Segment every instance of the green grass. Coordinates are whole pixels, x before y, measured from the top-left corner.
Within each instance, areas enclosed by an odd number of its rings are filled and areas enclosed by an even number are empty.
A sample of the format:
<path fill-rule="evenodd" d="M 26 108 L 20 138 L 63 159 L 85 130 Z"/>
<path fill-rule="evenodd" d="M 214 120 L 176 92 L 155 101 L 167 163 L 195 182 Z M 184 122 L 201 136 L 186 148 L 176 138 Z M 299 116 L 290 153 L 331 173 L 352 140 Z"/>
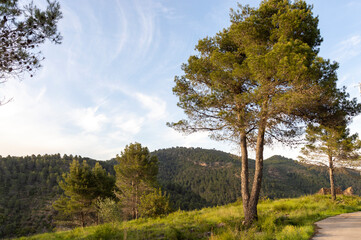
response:
<path fill-rule="evenodd" d="M 140 219 L 126 222 L 111 224 L 107 224 L 84 228 L 78 228 L 68 231 L 36 235 L 28 238 L 24 237 L 19 239 L 42 239 L 46 240 L 57 239 L 169 239 L 211 239 L 216 240 L 223 239 L 275 239 L 279 240 L 286 239 L 308 239 L 314 234 L 314 222 L 335 215 L 348 212 L 361 211 L 361 197 L 351 196 L 341 196 L 337 198 L 336 202 L 332 202 L 329 196 L 314 195 L 294 199 L 268 200 L 261 201 L 258 207 L 259 219 L 250 228 L 246 228 L 242 225 L 243 215 L 242 204 L 238 202 L 224 206 L 217 207 L 188 212 L 180 211 L 175 212 L 163 218 L 147 219 Z"/>

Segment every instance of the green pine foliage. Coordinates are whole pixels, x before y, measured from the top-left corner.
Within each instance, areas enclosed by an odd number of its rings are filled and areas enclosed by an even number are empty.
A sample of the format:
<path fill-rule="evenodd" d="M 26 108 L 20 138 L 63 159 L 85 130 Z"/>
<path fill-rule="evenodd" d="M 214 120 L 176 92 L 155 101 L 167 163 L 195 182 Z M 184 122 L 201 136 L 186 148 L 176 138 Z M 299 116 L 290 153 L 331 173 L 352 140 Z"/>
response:
<path fill-rule="evenodd" d="M 0 52 L 0 82 L 2 83 L 12 77 L 21 77 L 25 73 L 29 73 L 30 77 L 41 66 L 40 62 L 44 59 L 38 47 L 43 44 L 47 40 L 57 44 L 61 43 L 62 37 L 57 29 L 58 21 L 62 18 L 62 14 L 60 10 L 60 5 L 58 1 L 47 1 L 46 9 L 43 10 L 37 7 L 32 1 L 2 0 L 0 3 Z M 3 103 L 0 100 L 0 105 Z"/>
<path fill-rule="evenodd" d="M 239 4 L 239 8 L 230 14 L 231 25 L 213 36 L 200 39 L 195 47 L 197 53 L 189 57 L 187 62 L 182 65 L 183 75 L 175 77 L 173 91 L 178 98 L 177 106 L 181 108 L 187 117 L 177 122 L 167 124 L 174 129 L 188 134 L 200 131 L 209 133 L 210 137 L 216 140 L 224 140 L 234 144 L 240 148 L 242 159 L 241 185 L 242 191 L 242 198 L 247 225 L 257 218 L 257 205 L 261 189 L 263 174 L 264 146 L 277 141 L 289 144 L 295 143 L 295 136 L 303 135 L 301 125 L 315 122 L 326 112 L 333 111 L 333 92 L 338 91 L 336 86 L 338 65 L 319 56 L 319 49 L 322 39 L 318 25 L 318 18 L 312 13 L 313 6 L 308 4 L 303 0 L 296 1 L 276 0 L 263 0 L 257 8 Z M 252 149 L 255 153 L 255 161 L 256 165 L 253 179 L 249 179 L 248 154 Z M 248 185 L 252 181 L 252 188 Z"/>
<path fill-rule="evenodd" d="M 301 150 L 303 156 L 300 156 L 300 159 L 306 161 L 316 161 L 328 163 L 331 190 L 332 200 L 336 198 L 335 186 L 334 173 L 335 168 L 340 166 L 349 164 L 353 161 L 361 160 L 359 150 L 361 147 L 361 142 L 356 134 L 351 135 L 348 128 L 345 126 L 335 126 L 329 127 L 321 125 L 315 126 L 309 125 L 306 131 L 306 139 L 307 143 Z"/>
<path fill-rule="evenodd" d="M 332 200 L 336 198 L 334 175 L 334 168 L 361 159 L 359 150 L 361 147 L 361 142 L 358 138 L 358 134 L 356 133 L 351 135 L 348 126 L 353 118 L 361 113 L 361 104 L 357 102 L 356 98 L 349 100 L 349 94 L 345 92 L 345 87 L 344 89 L 333 92 L 334 98 L 332 102 L 332 106 L 324 114 L 324 116 L 313 124 L 308 124 L 306 131 L 306 145 L 301 150 L 302 156 L 298 157 L 302 160 L 309 161 L 314 160 L 320 162 L 328 162 Z"/>
<path fill-rule="evenodd" d="M 58 224 L 61 226 L 65 226 L 69 227 L 74 226 L 82 226 L 82 227 L 98 223 L 99 218 L 96 206 L 96 200 L 105 198 L 112 197 L 115 185 L 115 178 L 107 173 L 97 162 L 92 170 L 85 160 L 80 164 L 78 160 L 74 160 L 70 165 L 70 169 L 68 173 L 63 173 L 63 180 L 58 184 L 65 193 L 60 198 L 53 203 L 54 209 L 58 211 Z"/>
<path fill-rule="evenodd" d="M 240 163 L 238 158 L 232 155 L 220 151 L 212 150 L 208 150 L 197 148 L 184 148 L 179 147 L 175 148 L 158 150 L 153 153 L 160 159 L 159 164 L 159 169 L 158 180 L 163 189 L 169 193 L 172 206 L 176 209 L 190 210 L 191 209 L 199 209 L 208 206 L 222 205 L 228 203 L 236 201 L 240 196 L 240 183 L 239 179 L 240 169 Z"/>
<path fill-rule="evenodd" d="M 121 155 L 116 157 L 119 164 L 115 165 L 114 167 L 116 174 L 116 186 L 118 190 L 115 194 L 119 199 L 123 207 L 123 214 L 133 219 L 139 218 L 139 206 L 142 195 L 146 194 L 156 185 L 156 181 L 158 170 L 158 160 L 156 156 L 151 156 L 147 147 L 143 147 L 138 143 L 133 144 L 127 145 Z"/>

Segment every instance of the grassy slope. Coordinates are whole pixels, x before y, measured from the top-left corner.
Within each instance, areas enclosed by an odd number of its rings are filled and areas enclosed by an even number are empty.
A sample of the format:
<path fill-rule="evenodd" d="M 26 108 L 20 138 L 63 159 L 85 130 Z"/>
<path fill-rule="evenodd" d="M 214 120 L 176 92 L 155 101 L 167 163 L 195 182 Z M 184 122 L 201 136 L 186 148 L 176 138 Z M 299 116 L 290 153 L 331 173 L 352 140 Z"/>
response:
<path fill-rule="evenodd" d="M 152 219 L 141 219 L 120 223 L 113 223 L 84 228 L 79 228 L 69 231 L 37 235 L 29 238 L 20 238 L 24 239 L 132 239 L 309 239 L 312 235 L 314 231 L 314 227 L 313 223 L 327 217 L 347 212 L 361 211 L 361 197 L 345 197 L 347 196 L 338 197 L 336 202 L 332 202 L 328 196 L 313 195 L 294 199 L 268 200 L 261 201 L 258 208 L 259 214 L 259 219 L 250 229 L 245 229 L 242 225 L 243 212 L 241 203 L 235 203 L 224 206 L 203 209 L 189 212 L 179 211 L 162 218 Z"/>

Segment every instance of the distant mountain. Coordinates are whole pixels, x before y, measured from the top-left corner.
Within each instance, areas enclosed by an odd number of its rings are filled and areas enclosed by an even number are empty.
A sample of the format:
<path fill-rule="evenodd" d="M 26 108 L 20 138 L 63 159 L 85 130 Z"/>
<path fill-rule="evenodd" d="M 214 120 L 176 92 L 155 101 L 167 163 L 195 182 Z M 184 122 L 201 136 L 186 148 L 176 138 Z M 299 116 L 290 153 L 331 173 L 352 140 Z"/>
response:
<path fill-rule="evenodd" d="M 74 157 L 80 161 L 86 160 L 93 167 L 97 161 L 93 159 L 56 154 L 57 155 L 35 155 L 24 157 L 0 157 L 0 238 L 25 235 L 50 231 L 54 228 L 53 219 L 54 212 L 50 204 L 62 193 L 57 184 L 63 173 L 68 171 L 70 163 Z M 163 189 L 169 194 L 174 208 L 187 210 L 202 208 L 208 206 L 221 205 L 236 201 L 241 195 L 241 182 L 240 178 L 241 164 L 239 157 L 221 151 L 196 148 L 189 148 L 177 147 L 158 150 L 152 153 L 159 157 L 159 171 L 158 180 Z M 279 156 L 274 156 L 264 161 L 264 178 L 261 195 L 265 197 L 274 198 L 295 197 L 316 192 L 322 187 L 329 186 L 326 167 L 304 164 Z M 361 195 L 361 181 L 360 173 L 354 170 L 342 168 L 335 171 L 336 185 L 344 189 L 350 186 L 354 188 L 356 194 Z M 107 161 L 98 161 L 109 173 L 114 174 L 113 166 L 118 163 L 114 159 Z M 249 159 L 251 175 L 254 168 L 254 161 Z"/>

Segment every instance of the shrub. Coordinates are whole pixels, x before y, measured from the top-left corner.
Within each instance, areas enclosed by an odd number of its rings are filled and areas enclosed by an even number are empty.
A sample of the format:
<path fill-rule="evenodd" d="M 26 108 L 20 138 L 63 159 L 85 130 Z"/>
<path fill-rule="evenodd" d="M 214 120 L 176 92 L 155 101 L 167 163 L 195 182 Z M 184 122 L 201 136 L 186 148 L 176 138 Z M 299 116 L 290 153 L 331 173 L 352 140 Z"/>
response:
<path fill-rule="evenodd" d="M 110 198 L 106 198 L 104 199 L 98 199 L 96 203 L 98 210 L 99 217 L 100 217 L 102 222 L 106 223 L 111 222 L 115 222 L 122 221 L 122 217 L 123 217 L 120 204 Z"/>
<path fill-rule="evenodd" d="M 166 195 L 166 193 L 162 193 L 161 189 L 153 189 L 150 193 L 142 196 L 140 202 L 139 208 L 139 212 L 142 217 L 155 217 L 163 215 L 165 215 L 171 212 L 171 208 L 169 202 L 169 196 Z"/>

